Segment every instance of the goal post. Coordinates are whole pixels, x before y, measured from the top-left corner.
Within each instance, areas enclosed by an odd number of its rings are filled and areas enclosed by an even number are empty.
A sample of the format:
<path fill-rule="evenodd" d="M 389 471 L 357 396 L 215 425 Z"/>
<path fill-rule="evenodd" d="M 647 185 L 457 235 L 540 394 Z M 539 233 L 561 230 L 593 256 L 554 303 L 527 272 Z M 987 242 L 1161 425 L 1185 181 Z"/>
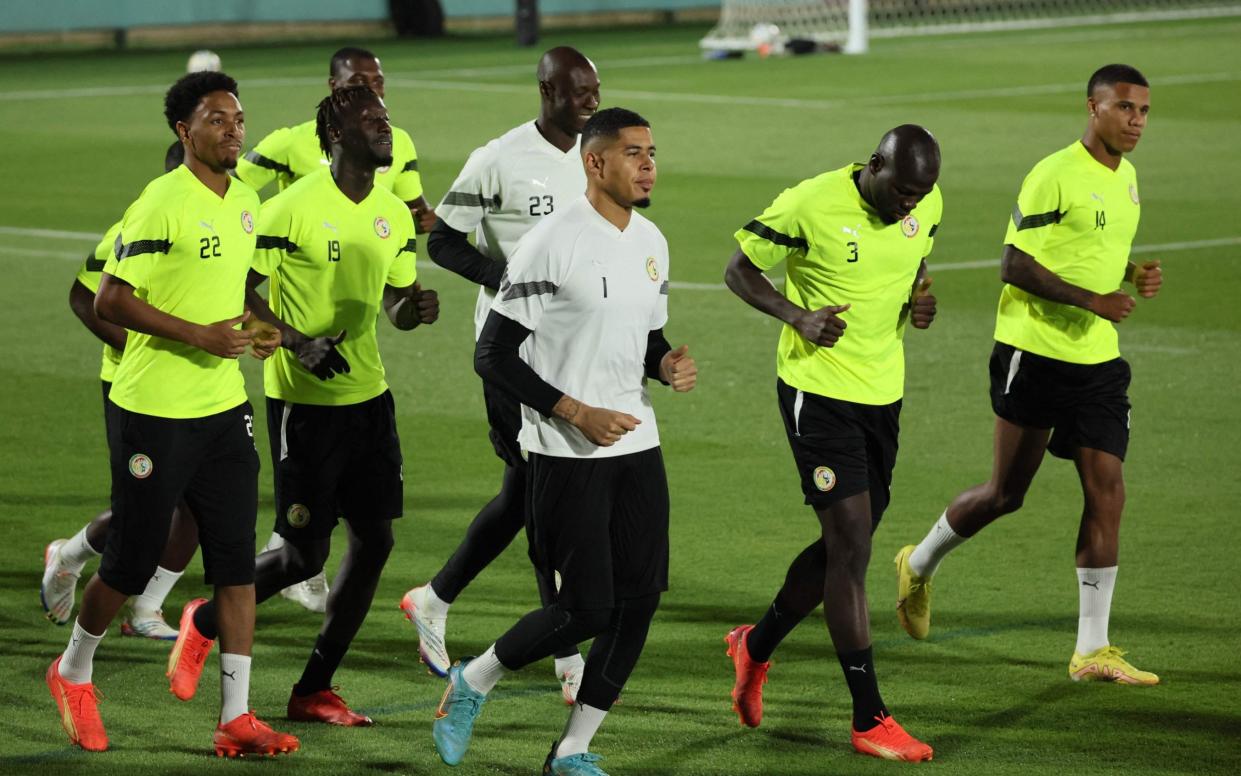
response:
<path fill-rule="evenodd" d="M 794 40 L 807 40 L 855 54 L 867 52 L 869 39 L 909 36 L 1026 29 L 1233 16 L 1241 16 L 1241 0 L 722 0 L 719 22 L 699 43 L 704 50 L 741 51 L 763 48 L 781 50 Z"/>

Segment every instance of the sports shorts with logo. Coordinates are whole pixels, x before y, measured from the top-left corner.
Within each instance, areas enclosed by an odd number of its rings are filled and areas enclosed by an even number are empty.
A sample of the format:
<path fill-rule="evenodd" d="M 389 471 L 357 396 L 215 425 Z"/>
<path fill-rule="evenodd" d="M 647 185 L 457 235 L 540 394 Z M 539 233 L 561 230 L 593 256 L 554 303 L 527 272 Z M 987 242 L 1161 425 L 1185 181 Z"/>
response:
<path fill-rule="evenodd" d="M 253 412 L 249 403 L 203 418 L 172 419 L 131 412 L 111 402 L 107 403 L 113 514 L 99 571 L 102 580 L 117 591 L 131 595 L 141 594 L 157 567 L 166 544 L 174 508 L 182 498 L 196 517 L 206 583 L 229 587 L 254 583 L 254 550 L 259 462 L 253 439 Z"/>
<path fill-rule="evenodd" d="M 993 409 L 996 415 L 1017 425 L 1052 430 L 1048 451 L 1060 458 L 1072 459 L 1076 449 L 1084 447 L 1104 451 L 1124 460 L 1128 446 L 1130 404 L 1127 393 L 1131 378 L 1131 369 L 1125 359 L 1119 358 L 1096 364 L 1076 364 L 1040 356 L 997 341 L 990 360 L 990 392 Z"/>
<path fill-rule="evenodd" d="M 558 584 L 557 602 L 565 609 L 596 610 L 613 608 L 617 602 L 668 590 L 668 556 L 669 494 L 660 447 L 620 456 L 589 459 L 529 454 L 527 492 L 531 556 L 539 573 Z"/>
<path fill-rule="evenodd" d="M 275 531 L 291 543 L 297 544 L 329 537 L 340 517 L 353 521 L 384 521 L 403 516 L 403 462 L 393 400 L 390 390 L 374 398 L 353 405 L 327 406 L 294 403 L 268 397 L 267 412 L 274 477 L 276 510 Z"/>
<path fill-rule="evenodd" d="M 489 424 L 489 437 L 497 456 L 509 466 L 522 467 L 526 462 L 517 439 L 522 423 L 519 403 L 503 390 L 483 382 L 483 392 L 486 411 Z"/>
<path fill-rule="evenodd" d="M 806 504 L 820 510 L 846 498 L 869 491 L 873 530 L 878 524 L 889 502 L 891 479 L 897 456 L 901 400 L 885 405 L 870 405 L 835 399 L 794 388 L 777 378 L 778 403 L 801 482 Z"/>

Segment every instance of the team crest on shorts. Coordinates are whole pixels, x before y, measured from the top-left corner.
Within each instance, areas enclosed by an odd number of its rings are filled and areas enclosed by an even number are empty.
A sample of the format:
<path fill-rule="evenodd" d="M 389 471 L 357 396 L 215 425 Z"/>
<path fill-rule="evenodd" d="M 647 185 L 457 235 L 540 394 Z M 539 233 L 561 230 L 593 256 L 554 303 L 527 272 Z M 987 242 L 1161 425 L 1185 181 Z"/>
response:
<path fill-rule="evenodd" d="M 374 229 L 376 233 L 380 238 L 385 239 L 389 237 L 391 232 L 389 223 L 384 217 L 380 216 L 375 219 L 374 225 Z"/>
<path fill-rule="evenodd" d="M 1132 183 L 1129 186 L 1129 194 L 1131 199 L 1134 204 L 1140 204 L 1140 200 L 1136 184 Z"/>
<path fill-rule="evenodd" d="M 309 524 L 310 518 L 310 511 L 304 504 L 295 503 L 289 507 L 286 516 L 286 520 L 291 527 L 298 528 L 302 528 Z"/>
<path fill-rule="evenodd" d="M 129 460 L 128 467 L 132 476 L 139 479 L 144 479 L 150 476 L 153 472 L 153 463 L 147 455 L 143 454 L 135 454 Z"/>
<path fill-rule="evenodd" d="M 819 466 L 814 471 L 812 476 L 815 485 L 817 489 L 823 492 L 828 492 L 832 490 L 836 484 L 837 480 L 836 476 L 833 470 L 826 466 Z"/>
<path fill-rule="evenodd" d="M 652 281 L 659 281 L 659 271 L 656 259 L 653 257 L 648 257 L 646 264 L 646 270 L 649 276 Z"/>
<path fill-rule="evenodd" d="M 243 210 L 240 217 L 243 230 L 248 234 L 252 234 L 254 229 L 254 223 L 252 214 L 247 210 Z"/>
<path fill-rule="evenodd" d="M 903 234 L 908 238 L 914 237 L 919 232 L 919 222 L 913 215 L 906 215 L 901 221 L 901 229 Z"/>

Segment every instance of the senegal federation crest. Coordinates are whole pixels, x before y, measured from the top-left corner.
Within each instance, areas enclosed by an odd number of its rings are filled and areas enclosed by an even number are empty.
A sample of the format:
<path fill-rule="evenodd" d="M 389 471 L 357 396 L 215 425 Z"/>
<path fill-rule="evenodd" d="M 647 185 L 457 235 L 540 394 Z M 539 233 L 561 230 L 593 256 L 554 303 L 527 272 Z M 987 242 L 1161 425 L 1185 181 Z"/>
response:
<path fill-rule="evenodd" d="M 836 476 L 833 470 L 826 466 L 818 466 L 813 473 L 813 481 L 817 489 L 823 492 L 831 491 L 835 487 L 837 480 Z"/>
<path fill-rule="evenodd" d="M 375 233 L 382 239 L 387 239 L 390 235 L 391 232 L 389 223 L 384 217 L 380 216 L 375 219 L 374 226 Z"/>
<path fill-rule="evenodd" d="M 649 276 L 652 281 L 659 281 L 659 271 L 656 259 L 653 257 L 648 257 L 646 264 L 646 270 Z"/>
<path fill-rule="evenodd" d="M 914 237 L 919 232 L 919 222 L 913 215 L 906 215 L 901 221 L 901 229 L 903 234 L 908 238 Z"/>
<path fill-rule="evenodd" d="M 1135 183 L 1131 183 L 1129 186 L 1129 194 L 1132 201 L 1135 205 L 1140 204 L 1140 200 L 1137 188 Z"/>
<path fill-rule="evenodd" d="M 310 511 L 304 504 L 295 503 L 288 508 L 286 515 L 286 519 L 289 525 L 294 528 L 302 528 L 309 524 L 310 518 Z"/>
<path fill-rule="evenodd" d="M 129 460 L 128 467 L 131 475 L 138 479 L 144 479 L 150 476 L 153 472 L 153 463 L 149 457 L 143 454 L 135 454 Z"/>
<path fill-rule="evenodd" d="M 252 234 L 254 229 L 254 222 L 252 214 L 247 210 L 243 210 L 240 217 L 243 230 L 248 234 Z"/>

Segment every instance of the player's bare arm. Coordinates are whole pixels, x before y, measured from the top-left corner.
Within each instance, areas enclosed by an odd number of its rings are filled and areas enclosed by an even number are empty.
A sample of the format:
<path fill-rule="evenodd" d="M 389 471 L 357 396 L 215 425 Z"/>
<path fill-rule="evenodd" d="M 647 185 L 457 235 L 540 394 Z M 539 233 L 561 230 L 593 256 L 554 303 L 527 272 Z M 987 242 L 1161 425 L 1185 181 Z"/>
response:
<path fill-rule="evenodd" d="M 425 234 L 431 232 L 436 223 L 436 215 L 434 209 L 428 202 L 424 195 L 406 203 L 409 208 L 414 219 L 417 234 Z"/>
<path fill-rule="evenodd" d="M 792 303 L 780 293 L 758 267 L 753 264 L 743 251 L 737 250 L 729 262 L 725 275 L 726 285 L 747 304 L 791 326 L 807 341 L 823 347 L 832 347 L 844 334 L 847 324 L 839 315 L 851 308 L 849 304 L 828 306 L 812 311 L 804 309 Z"/>
<path fill-rule="evenodd" d="M 124 350 L 127 334 L 125 329 L 101 318 L 95 313 L 94 304 L 95 294 L 79 281 L 75 279 L 71 287 L 69 297 L 69 306 L 85 327 L 104 343 L 118 350 Z"/>
<path fill-rule="evenodd" d="M 252 332 L 237 329 L 249 316 L 248 312 L 236 317 L 206 325 L 195 324 L 157 309 L 134 295 L 134 288 L 127 283 L 105 272 L 101 276 L 100 286 L 95 298 L 94 309 L 99 317 L 123 328 L 185 343 L 222 358 L 236 358 L 244 353 L 254 336 Z"/>
<path fill-rule="evenodd" d="M 321 380 L 327 380 L 340 373 L 348 373 L 350 369 L 348 362 L 337 350 L 337 346 L 345 339 L 347 332 L 343 330 L 334 336 L 309 337 L 277 317 L 272 311 L 266 299 L 258 293 L 258 287 L 267 280 L 266 276 L 252 269 L 247 277 L 246 306 L 252 315 L 277 329 L 280 339 L 277 347 L 284 347 L 293 352 L 302 366 Z"/>
<path fill-rule="evenodd" d="M 929 328 L 937 312 L 937 301 L 935 296 L 929 291 L 932 281 L 924 258 L 915 279 L 910 304 L 910 321 L 915 328 L 924 329 Z"/>
<path fill-rule="evenodd" d="M 1130 261 L 1126 267 L 1125 279 L 1132 284 L 1143 298 L 1152 298 L 1158 294 L 1162 284 L 1162 271 L 1159 260 L 1151 260 L 1138 265 Z"/>
<path fill-rule="evenodd" d="M 1067 282 L 1037 262 L 1035 258 L 1010 244 L 1005 244 L 1001 260 L 1001 281 L 1053 302 L 1072 305 L 1084 309 L 1113 322 L 1121 322 L 1130 314 L 1135 304 L 1134 299 L 1124 292 L 1119 290 L 1106 294 L 1098 294 Z"/>
<path fill-rule="evenodd" d="M 402 330 L 411 330 L 421 324 L 432 324 L 438 319 L 439 303 L 437 292 L 430 289 L 422 289 L 419 283 L 414 283 L 409 286 L 400 288 L 385 284 L 383 304 L 386 315 L 395 327 Z"/>

